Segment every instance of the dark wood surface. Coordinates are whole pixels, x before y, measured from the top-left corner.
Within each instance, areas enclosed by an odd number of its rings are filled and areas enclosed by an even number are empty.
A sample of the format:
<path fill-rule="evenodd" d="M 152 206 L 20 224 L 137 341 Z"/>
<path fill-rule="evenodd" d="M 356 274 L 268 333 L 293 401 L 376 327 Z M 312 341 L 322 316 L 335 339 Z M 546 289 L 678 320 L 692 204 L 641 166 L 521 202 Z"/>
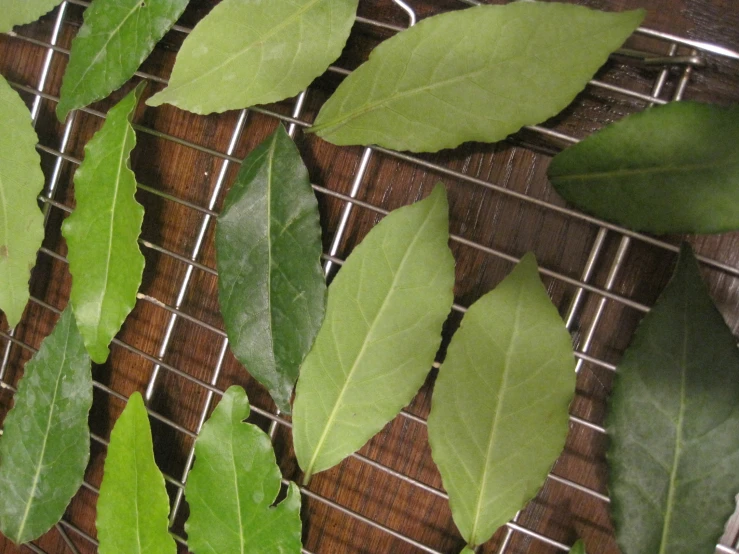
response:
<path fill-rule="evenodd" d="M 600 226 L 557 208 L 565 206 L 545 179 L 549 158 L 564 144 L 524 130 L 499 144 L 472 144 L 411 160 L 380 151 L 373 154 L 357 198 L 386 211 L 419 199 L 440 179 L 449 190 L 451 231 L 474 244 L 451 243 L 457 263 L 456 302 L 466 307 L 494 286 L 512 269 L 512 259 L 532 250 L 548 273 L 542 277 L 563 318 L 568 313 Z M 352 458 L 312 479 L 303 509 L 305 549 L 313 553 L 415 553 L 423 550 L 375 526 L 372 521 L 441 553 L 456 553 L 463 547 L 445 499 L 418 486 L 418 482 L 441 491 L 441 482 L 430 456 L 425 425 L 415 417 L 399 416 L 360 451 L 367 460 Z M 157 462 L 165 474 L 180 482 L 202 411 L 209 408 L 207 383 L 212 379 L 223 341 L 217 301 L 212 223 L 180 311 L 196 320 L 178 318 L 150 406 Z M 609 230 L 588 285 L 571 325 L 574 343 L 602 362 L 582 365 L 572 415 L 602 426 L 613 372 L 604 365 L 617 363 L 644 311 L 630 304 L 650 306 L 667 280 L 676 256 L 673 251 L 637 238 L 631 241 L 612 289 L 616 297 L 607 301 L 589 347 L 585 347 L 613 263 L 624 234 Z M 201 207 L 208 206 L 239 112 L 201 117 L 166 106 L 155 109 L 141 106 L 134 120 L 140 127 L 132 164 L 140 184 Z M 107 363 L 92 368 L 97 383 L 90 423 L 94 438 L 86 482 L 69 507 L 64 520 L 94 538 L 94 511 L 110 429 L 130 393 L 147 388 L 171 312 L 152 300 L 141 299 L 123 327 Z M 137 196 L 147 209 L 142 238 L 156 247 L 141 247 L 147 261 L 141 293 L 173 307 L 188 266 L 176 256 L 189 258 L 205 213 L 141 188 Z M 566 545 L 583 535 L 590 554 L 617 554 L 606 501 L 552 478 L 521 514 L 519 525 Z M 585 0 L 578 3 L 601 9 L 647 8 L 646 27 L 739 50 L 739 11 L 734 0 Z M 56 311 L 66 305 L 71 281 L 66 264 L 48 253 L 67 254 L 59 229 L 66 210 L 52 206 L 44 246 L 32 278 L 32 300 L 14 338 L 35 349 L 57 321 Z M 19 88 L 30 105 L 36 90 L 57 11 L 37 23 L 16 29 L 19 36 L 0 36 L 0 73 Z M 704 273 L 718 306 L 739 337 L 739 233 L 688 238 L 699 253 L 734 270 L 703 264 Z M 546 126 L 579 138 L 646 105 L 644 101 L 589 86 L 575 102 Z M 552 473 L 605 495 L 606 491 L 605 435 L 582 424 L 572 423 L 566 448 Z M 346 195 L 358 170 L 361 147 L 338 148 L 298 131 L 296 139 L 315 185 Z M 739 62 L 706 55 L 707 65 L 693 70 L 684 97 L 726 104 L 739 100 Z M 53 115 L 67 56 L 62 50 L 54 54 L 37 125 L 45 174 L 50 180 L 64 128 Z M 72 178 L 86 142 L 103 123 L 97 111 L 77 112 L 54 200 L 65 206 L 74 207 Z M 241 160 L 293 110 L 294 99 L 249 112 L 233 155 Z M 245 385 L 256 411 L 250 420 L 267 430 L 275 409 L 267 394 L 227 352 L 215 389 L 220 392 L 232 384 Z M 663 67 L 624 65 L 612 60 L 599 73 L 597 79 L 649 95 Z M 370 49 L 394 32 L 366 22 L 358 22 L 338 66 L 351 70 L 365 59 Z M 172 30 L 143 65 L 143 71 L 166 79 L 185 34 Z M 356 205 L 337 255 L 342 260 L 382 215 L 371 208 Z M 389 0 L 360 0 L 360 16 L 399 26 L 407 25 L 406 15 Z M 310 122 L 342 76 L 330 71 L 311 86 L 300 120 Z M 326 252 L 333 239 L 345 201 L 318 190 Z M 273 442 L 285 478 L 299 480 L 288 427 L 279 425 Z M 562 550 L 528 534 L 514 531 L 505 553 L 554 553 Z M 13 342 L 3 383 L 15 386 L 32 351 Z M 81 24 L 83 6 L 69 4 L 58 45 L 66 50 Z M 457 0 L 411 0 L 420 18 L 466 6 Z M 423 419 L 427 418 L 435 370 L 406 412 Z M 34 543 L 48 553 L 71 552 L 56 528 Z M 670 43 L 636 35 L 628 45 L 660 55 L 668 54 Z M 215 2 L 194 1 L 179 23 L 191 28 Z M 671 65 L 661 99 L 670 100 L 685 68 Z M 80 553 L 96 552 L 95 546 L 75 529 L 65 531 Z M 217 212 L 239 166 L 232 162 L 214 208 Z M 478 552 L 497 553 L 508 531 L 502 529 Z M 12 389 L 0 387 L 0 424 L 12 403 Z M 92 106 L 103 113 L 138 81 L 138 77 L 109 99 Z M 0 548 L 7 553 L 27 551 L 0 537 Z M 180 509 L 174 531 L 182 536 L 187 509 Z M 460 313 L 453 313 L 445 330 L 447 338 L 459 322 Z M 9 344 L 5 319 L 0 324 L 0 348 Z M 409 482 L 376 467 L 376 463 L 417 482 Z M 665 237 L 668 244 L 677 244 L 683 237 Z M 347 514 L 330 502 L 361 516 Z M 168 484 L 174 499 L 178 487 Z M 162 86 L 154 83 L 146 94 Z"/>

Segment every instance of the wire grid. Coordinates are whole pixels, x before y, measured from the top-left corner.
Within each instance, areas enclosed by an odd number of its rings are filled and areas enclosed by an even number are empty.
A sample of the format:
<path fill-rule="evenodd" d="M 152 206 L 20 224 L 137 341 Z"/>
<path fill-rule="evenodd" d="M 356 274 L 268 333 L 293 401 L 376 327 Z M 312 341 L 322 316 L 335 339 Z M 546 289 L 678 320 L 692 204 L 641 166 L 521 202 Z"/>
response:
<path fill-rule="evenodd" d="M 287 125 L 291 136 L 310 123 L 305 101 L 315 92 L 311 89 L 286 104 L 240 111 L 228 120 L 226 149 L 214 149 L 194 134 L 182 138 L 147 124 L 136 124 L 139 140 L 166 141 L 211 157 L 215 178 L 204 202 L 167 192 L 162 183 L 143 182 L 139 187 L 142 193 L 191 212 L 188 231 L 192 239 L 179 248 L 144 238 L 139 241 L 148 261 L 153 253 L 185 268 L 172 279 L 174 293 L 162 299 L 141 290 L 138 305 L 160 311 L 161 332 L 148 350 L 125 340 L 125 333 L 114 340 L 113 354 L 123 352 L 150 366 L 147 380 L 137 386 L 145 392 L 150 416 L 161 425 L 154 428 L 155 442 L 162 437 L 156 430 L 167 429 L 186 445 L 176 472 L 164 472 L 172 496 L 172 532 L 185 551 L 181 524 L 185 511 L 182 492 L 193 457 L 192 442 L 208 415 L 216 396 L 222 396 L 224 367 L 229 363 L 227 338 L 218 320 L 190 312 L 187 301 L 193 294 L 212 295 L 198 276 L 217 276 L 206 254 L 212 247 L 212 226 L 220 201 L 242 158 L 237 154 L 254 117 L 276 119 Z M 636 320 L 647 311 L 654 296 L 645 299 L 628 285 L 629 264 L 638 263 L 641 251 L 655 257 L 676 253 L 676 243 L 641 235 L 568 209 L 555 198 L 502 186 L 494 179 L 477 176 L 439 156 L 414 156 L 375 147 L 356 151 L 356 170 L 342 186 L 313 185 L 320 201 L 341 206 L 324 231 L 329 238 L 323 259 L 329 277 L 367 228 L 389 210 L 382 202 L 384 184 L 374 180 L 373 163 L 391 161 L 446 181 L 451 195 L 454 186 L 491 195 L 573 222 L 576 230 L 589 229 L 581 265 L 574 267 L 558 267 L 556 262 L 542 263 L 541 272 L 574 337 L 578 365 L 578 398 L 594 392 L 583 374 L 595 375 L 596 387 L 615 367 L 620 351 L 601 348 L 610 341 L 603 330 L 607 321 Z M 654 68 L 651 86 L 645 91 L 642 83 L 626 86 L 599 79 L 591 82 L 589 90 L 629 101 L 629 111 L 683 97 L 690 90 L 692 73 L 706 71 L 705 63 L 719 60 L 736 70 L 736 52 L 641 28 L 639 35 L 648 38 L 648 49 L 622 53 Z M 440 553 L 460 550 L 448 512 L 442 514 L 441 535 L 407 530 L 401 525 L 386 523 L 386 514 L 345 506 L 328 493 L 319 473 L 309 488 L 300 487 L 308 508 L 304 518 L 313 529 L 323 521 L 338 521 L 348 526 L 364 526 L 391 538 L 392 549 L 378 551 Z M 71 10 L 87 7 L 88 1 L 68 0 L 51 14 L 49 36 L 42 39 L 22 28 L 15 39 L 42 49 L 44 57 L 36 80 L 10 83 L 31 99 L 34 122 L 38 124 L 43 100 L 54 106 L 58 98 L 47 85 L 56 67 L 69 53 L 59 42 L 79 20 L 79 13 L 70 15 Z M 54 136 L 58 142 L 38 146 L 49 161 L 47 187 L 40 197 L 49 231 L 72 209 L 68 199 L 58 197 L 71 168 L 81 163 L 74 151 L 76 121 L 79 117 L 104 118 L 104 113 L 90 108 L 73 115 Z M 446 503 L 437 477 L 422 479 L 408 462 L 400 470 L 373 447 L 384 440 L 380 437 L 335 470 L 327 484 L 339 488 L 350 466 L 379 479 L 379 489 L 406 488 Z M 563 535 L 536 521 L 548 515 L 522 513 L 477 552 L 567 552 L 571 541 L 563 542 Z M 85 552 L 97 550 L 91 526 L 75 519 L 74 503 L 94 502 L 100 475 L 88 475 L 82 491 L 54 532 L 61 538 L 62 551 Z M 485 265 L 495 262 L 501 269 L 492 280 L 499 280 L 521 256 L 515 237 L 501 246 L 460 230 L 451 238 L 456 255 L 466 249 Z M 194 426 L 187 425 L 158 408 L 157 395 L 176 378 L 200 389 L 202 398 Z M 170 360 L 177 341 L 177 328 L 185 322 L 213 342 L 203 373 L 196 375 Z M 274 439 L 283 473 L 296 479 L 291 449 L 279 441 L 291 424 L 269 401 L 260 401 L 258 387 L 248 387 L 254 412 Z M 605 509 L 609 499 L 599 482 L 573 472 L 560 471 L 560 463 L 552 470 L 545 488 L 560 487 Z M 0 371 L 0 390 L 15 392 L 19 363 L 35 351 L 35 346 L 8 330 L 0 332 L 5 343 Z M 525 149 L 540 157 L 578 139 L 554 126 L 532 126 L 514 140 L 516 150 Z M 739 266 L 731 261 L 730 240 L 722 243 L 717 256 L 698 256 L 714 282 L 720 282 L 721 291 L 731 291 L 739 282 Z M 585 433 L 591 442 L 601 442 L 605 434 L 598 411 L 578 410 L 576 400 L 571 417 L 571 437 Z M 96 405 L 102 398 L 116 403 L 118 412 L 130 392 L 96 371 Z M 35 294 L 21 326 L 34 324 L 29 313 L 58 314 L 66 299 Z M 405 409 L 392 425 L 425 427 L 421 398 Z M 389 22 L 360 16 L 356 25 L 395 33 L 403 28 L 396 18 Z M 739 543 L 739 526 L 734 524 L 716 550 L 734 554 Z M 480 293 L 458 293 L 454 308 L 457 318 Z M 45 245 L 39 257 L 56 264 L 66 264 L 64 253 Z M 315 549 L 319 552 L 369 552 L 362 543 Z M 398 13 L 414 24 L 417 15 L 408 3 L 392 0 Z M 314 521 L 314 506 L 334 512 L 339 519 Z M 141 70 L 137 76 L 159 83 L 167 83 L 159 74 Z M 107 442 L 105 436 L 92 432 L 93 446 L 103 452 Z M 22 548 L 43 553 L 44 538 Z M 338 64 L 328 71 L 341 77 L 350 71 Z M 429 464 L 427 451 L 423 451 L 418 465 Z M 723 312 L 735 326 L 739 314 Z M 174 33 L 187 34 L 188 27 L 176 26 Z M 525 510 L 537 512 L 536 500 Z M 460 5 L 478 3 L 471 0 L 457 0 Z M 44 279 L 37 268 L 32 279 Z M 387 502 L 381 510 L 390 511 L 393 502 Z"/>

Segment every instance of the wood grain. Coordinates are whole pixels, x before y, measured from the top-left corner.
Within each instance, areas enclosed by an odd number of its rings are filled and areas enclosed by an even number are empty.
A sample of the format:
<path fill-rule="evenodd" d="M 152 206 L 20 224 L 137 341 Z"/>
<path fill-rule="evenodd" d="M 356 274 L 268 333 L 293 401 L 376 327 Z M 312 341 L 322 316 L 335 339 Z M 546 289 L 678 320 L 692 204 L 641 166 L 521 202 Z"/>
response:
<path fill-rule="evenodd" d="M 97 383 L 90 423 L 94 438 L 86 483 L 71 503 L 64 520 L 94 538 L 94 512 L 109 433 L 128 396 L 147 387 L 164 339 L 183 280 L 190 275 L 175 324 L 150 405 L 157 462 L 172 481 L 181 481 L 202 413 L 213 409 L 207 382 L 220 392 L 232 384 L 244 385 L 256 410 L 251 419 L 267 431 L 276 410 L 268 395 L 227 351 L 222 359 L 223 335 L 217 300 L 212 223 L 204 206 L 217 212 L 239 165 L 223 156 L 236 130 L 235 158 L 242 159 L 294 108 L 294 99 L 248 112 L 244 129 L 237 129 L 239 111 L 201 117 L 166 106 L 155 109 L 141 106 L 134 118 L 139 127 L 132 165 L 142 186 L 137 196 L 146 209 L 142 239 L 156 247 L 142 247 L 146 262 L 141 299 L 121 330 L 108 362 L 92 369 Z M 391 153 L 373 152 L 359 191 L 359 200 L 386 211 L 418 200 L 441 180 L 449 191 L 452 233 L 474 243 L 451 242 L 457 265 L 455 301 L 465 307 L 499 283 L 512 267 L 511 259 L 533 250 L 541 266 L 556 274 L 542 277 L 563 317 L 578 294 L 577 286 L 601 228 L 567 210 L 546 180 L 546 165 L 563 143 L 524 130 L 497 145 L 473 143 L 411 160 Z M 312 553 L 410 554 L 424 551 L 402 536 L 438 552 L 455 553 L 462 548 L 429 451 L 425 422 L 437 369 L 433 371 L 412 404 L 354 457 L 312 479 L 303 510 L 305 548 Z M 601 494 L 606 494 L 605 435 L 584 425 L 572 423 L 566 448 L 542 491 L 522 512 L 517 524 L 567 546 L 583 535 L 590 554 L 617 554 L 606 502 L 557 479 L 569 480 Z M 603 294 L 585 290 L 570 326 L 575 346 L 603 362 L 582 364 L 572 415 L 601 426 L 614 372 L 604 365 L 617 363 L 643 313 L 618 299 L 602 303 Z M 739 12 L 733 0 L 583 0 L 576 3 L 607 10 L 647 8 L 646 27 L 739 50 Z M 640 240 L 631 240 L 612 288 L 607 281 L 623 239 L 621 232 L 607 231 L 588 284 L 643 306 L 651 305 L 667 280 L 676 256 L 671 251 Z M 50 331 L 60 309 L 66 305 L 71 281 L 65 262 L 41 252 L 32 280 L 33 297 L 14 338 L 35 349 Z M 17 29 L 18 36 L 0 36 L 0 73 L 17 86 L 37 89 L 57 10 L 33 24 Z M 545 125 L 578 138 L 645 106 L 646 102 L 590 86 L 572 105 Z M 349 194 L 364 149 L 357 147 L 338 148 L 299 131 L 295 137 L 315 185 L 343 195 Z M 75 114 L 65 160 L 61 162 L 55 201 L 74 207 L 73 176 L 85 144 L 102 123 L 100 115 L 135 84 L 137 78 L 111 97 Z M 684 97 L 725 104 L 739 101 L 739 62 L 708 56 L 706 66 L 693 70 Z M 43 146 L 42 161 L 48 184 L 54 171 L 64 129 L 53 114 L 68 56 L 54 53 L 36 128 Z M 598 80 L 649 95 L 664 66 L 624 65 L 611 61 L 597 74 Z M 703 266 L 713 296 L 735 334 L 739 336 L 738 272 Z M 395 31 L 359 20 L 337 66 L 352 69 L 366 59 L 370 50 Z M 739 232 L 709 237 L 687 237 L 702 255 L 739 269 Z M 355 205 L 336 255 L 342 260 L 380 218 L 378 211 Z M 142 67 L 144 72 L 166 79 L 185 34 L 172 30 Z M 343 76 L 330 71 L 310 87 L 300 120 L 310 123 Z M 359 16 L 404 28 L 408 16 L 389 0 L 360 0 Z M 346 202 L 318 190 L 326 252 L 332 244 Z M 1 383 L 15 387 L 31 351 L 8 341 L 5 319 L 0 324 L 0 348 L 9 347 L 9 361 Z M 285 478 L 299 479 L 289 428 L 280 424 L 275 433 L 275 450 Z M 512 532 L 505 553 L 559 553 L 559 548 L 526 533 Z M 67 250 L 59 231 L 65 211 L 52 207 L 44 247 L 62 256 Z M 82 21 L 83 6 L 68 4 L 58 46 L 68 48 Z M 412 0 L 419 18 L 467 7 L 459 0 Z M 34 543 L 47 553 L 70 553 L 59 530 L 53 530 Z M 217 2 L 194 0 L 179 23 L 190 28 Z M 635 35 L 628 45 L 659 55 L 669 53 L 669 43 Z M 671 100 L 684 69 L 667 65 L 668 77 L 660 98 Z M 67 536 L 81 553 L 96 552 L 95 545 L 77 531 L 68 528 Z M 509 531 L 502 529 L 478 552 L 497 553 Z M 12 403 L 12 389 L 0 387 L 0 424 Z M 196 246 L 201 225 L 205 228 L 195 270 L 184 263 Z M 183 536 L 187 504 L 177 514 L 174 531 Z M 461 314 L 453 312 L 445 329 L 447 339 L 458 324 Z M 0 536 L 1 552 L 26 552 Z M 727 542 L 739 534 L 739 522 L 727 531 Z M 169 492 L 174 500 L 179 487 L 169 482 Z M 200 207 L 196 209 L 170 199 L 168 195 Z M 213 193 L 223 171 L 223 190 Z M 151 84 L 146 94 L 150 95 L 162 85 Z M 21 93 L 30 106 L 34 95 Z M 671 245 L 684 237 L 667 237 Z M 595 322 L 592 342 L 587 335 Z"/>

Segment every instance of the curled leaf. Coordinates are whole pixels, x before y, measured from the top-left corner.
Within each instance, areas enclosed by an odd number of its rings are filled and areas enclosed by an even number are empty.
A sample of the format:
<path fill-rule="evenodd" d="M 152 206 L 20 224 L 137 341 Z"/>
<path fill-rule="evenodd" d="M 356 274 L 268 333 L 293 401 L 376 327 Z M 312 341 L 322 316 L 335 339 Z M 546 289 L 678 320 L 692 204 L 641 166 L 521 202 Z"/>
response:
<path fill-rule="evenodd" d="M 0 446 L 0 532 L 17 544 L 37 539 L 61 519 L 70 501 L 82 483 L 89 456 L 89 442 L 88 415 L 92 402 L 92 379 L 90 369 L 90 360 L 76 326 L 72 312 L 68 307 L 62 314 L 51 334 L 43 341 L 39 350 L 26 365 L 14 401 L 14 406 L 6 416 Z"/>
<path fill-rule="evenodd" d="M 300 365 L 311 346 L 323 318 L 326 286 L 320 263 L 322 248 L 318 204 L 310 184 L 308 173 L 292 140 L 281 126 L 247 157 L 225 201 L 216 232 L 216 250 L 219 279 L 219 301 L 231 349 L 237 358 L 257 380 L 266 386 L 281 411 L 290 413 L 290 401 Z"/>
<path fill-rule="evenodd" d="M 186 524 L 189 546 L 195 554 L 220 554 L 229 553 L 256 554 L 268 553 L 299 554 L 301 550 L 300 491 L 294 483 L 290 483 L 286 498 L 276 506 L 272 506 L 279 492 L 281 477 L 269 436 L 255 426 L 243 422 L 249 415 L 250 409 L 246 393 L 241 387 L 232 386 L 227 391 L 209 419 L 204 425 L 195 445 L 196 462 L 188 477 L 185 494 L 190 507 L 190 516 Z"/>
<path fill-rule="evenodd" d="M 312 474 L 333 466 L 358 449 L 410 402 L 427 375 L 441 340 L 441 328 L 453 302 L 454 261 L 448 246 L 448 205 L 444 188 L 440 183 L 426 199 L 394 211 L 375 226 L 348 258 L 329 288 L 326 315 L 313 347 L 305 360 L 297 386 L 293 420 L 294 444 L 297 458 L 307 481 Z"/>

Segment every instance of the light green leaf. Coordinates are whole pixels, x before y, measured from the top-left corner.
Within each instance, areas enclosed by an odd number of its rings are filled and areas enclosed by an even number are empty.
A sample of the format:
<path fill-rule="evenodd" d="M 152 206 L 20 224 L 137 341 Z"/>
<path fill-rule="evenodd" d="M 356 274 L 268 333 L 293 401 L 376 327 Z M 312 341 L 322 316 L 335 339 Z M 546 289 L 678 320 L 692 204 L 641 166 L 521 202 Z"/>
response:
<path fill-rule="evenodd" d="M 26 24 L 33 22 L 50 11 L 62 1 L 60 0 L 4 0 L 0 12 L 0 32 L 5 33 L 11 30 L 14 26 Z"/>
<path fill-rule="evenodd" d="M 151 432 L 147 413 L 141 394 L 135 391 L 130 397 L 126 406 L 116 422 L 111 434 L 97 506 L 97 528 L 100 554 L 177 554 L 176 544 L 168 531 L 169 501 L 163 477 L 155 464 Z"/>
<path fill-rule="evenodd" d="M 358 0 L 293 0 L 289 2 L 269 2 L 258 0 L 223 0 L 193 30 L 180 50 L 167 88 L 147 100 L 147 104 L 154 106 L 166 103 L 200 114 L 218 112 L 274 102 L 293 96 L 305 88 L 340 56 L 354 21 Z"/>
<path fill-rule="evenodd" d="M 611 508 L 618 543 L 623 554 L 712 554 L 735 505 L 734 495 L 739 491 L 739 354 L 735 338 L 711 300 L 690 247 L 683 245 L 674 275 L 651 310 L 643 319 L 617 370 L 607 423 L 611 444 L 608 453 Z"/>
<path fill-rule="evenodd" d="M 559 194 L 582 210 L 636 230 L 658 233 L 715 233 L 739 229 L 739 105 L 727 108 L 691 102 L 675 102 L 631 115 L 565 150 L 554 158 L 549 168 L 549 177 Z"/>
<path fill-rule="evenodd" d="M 135 133 L 131 124 L 131 118 L 143 89 L 142 83 L 109 111 L 104 125 L 85 147 L 85 158 L 74 175 L 76 208 L 63 224 L 62 231 L 68 245 L 68 259 L 73 281 L 70 300 L 80 331 L 93 361 L 103 363 L 109 354 L 108 345 L 134 306 L 144 267 L 144 260 L 137 243 L 144 215 L 143 207 L 134 199 L 136 187 L 135 177 L 130 168 L 130 153 L 135 145 Z"/>
<path fill-rule="evenodd" d="M 358 449 L 410 402 L 428 374 L 441 340 L 441 327 L 450 310 L 453 299 L 454 261 L 448 246 L 448 205 L 443 185 L 438 184 L 427 199 L 399 209 L 385 217 L 350 255 L 329 288 L 326 316 L 312 349 L 305 360 L 297 386 L 293 420 L 294 447 L 307 482 L 313 474 L 333 466 Z"/>
<path fill-rule="evenodd" d="M 290 414 L 290 401 L 300 365 L 311 346 L 323 318 L 326 286 L 320 263 L 322 248 L 318 205 L 299 151 L 280 124 L 277 130 L 245 159 L 224 204 L 216 231 L 216 252 L 219 277 L 219 301 L 232 352 L 253 376 L 267 387 L 280 410 Z"/>
<path fill-rule="evenodd" d="M 619 13 L 605 13 L 574 5 L 543 2 L 513 2 L 503 6 L 486 5 L 430 17 L 379 45 L 370 55 L 369 60 L 348 76 L 322 108 L 312 130 L 326 140 L 337 145 L 376 144 L 397 150 L 430 151 L 454 147 L 465 141 L 499 141 L 526 125 L 542 122 L 565 108 L 583 88 L 612 51 L 621 46 L 643 19 L 644 10 Z"/>
<path fill-rule="evenodd" d="M 132 77 L 140 65 L 184 11 L 189 0 L 94 0 L 84 12 L 84 22 L 72 44 L 69 62 L 65 71 L 57 113 L 59 120 L 64 121 L 69 111 L 83 107 L 110 94 Z"/>
<path fill-rule="evenodd" d="M 223 554 L 230 553 L 253 554 L 271 553 L 282 554 L 300 554 L 301 548 L 300 491 L 294 483 L 290 483 L 286 498 L 277 506 L 271 508 L 280 490 L 281 476 L 269 436 L 255 426 L 243 422 L 249 415 L 250 409 L 246 393 L 241 387 L 232 386 L 226 392 L 198 437 L 195 447 L 196 461 L 186 484 L 186 497 L 190 506 L 190 516 L 186 524 L 189 548 L 196 554 Z"/>
<path fill-rule="evenodd" d="M 445 488 L 448 492 L 453 518 L 463 537 L 472 548 L 484 543 L 536 494 L 564 445 L 568 429 L 569 405 L 574 393 L 576 373 L 570 335 L 540 280 L 534 255 L 527 254 L 504 281 L 470 307 L 452 340 L 435 385 L 428 423 L 429 442 Z"/>
<path fill-rule="evenodd" d="M 36 150 L 38 139 L 32 125 L 30 114 L 25 104 L 4 78 L 0 77 L 0 118 L 3 127 L 0 136 L 0 307 L 5 313 L 9 327 L 14 327 L 20 320 L 29 297 L 29 284 L 30 270 L 34 266 L 37 252 L 43 240 L 43 218 L 38 206 L 37 197 L 44 184 L 44 176 L 40 167 L 40 158 Z"/>
<path fill-rule="evenodd" d="M 570 554 L 586 554 L 585 546 L 583 541 L 580 538 L 573 546 L 570 551 Z"/>
<path fill-rule="evenodd" d="M 6 416 L 0 446 L 0 533 L 18 544 L 37 539 L 61 519 L 69 502 L 81 485 L 89 456 L 88 413 L 92 403 L 92 382 L 89 357 L 76 327 L 71 310 L 67 309 L 62 314 L 51 334 L 43 341 L 40 349 L 27 364 L 15 396 L 14 406 Z"/>

